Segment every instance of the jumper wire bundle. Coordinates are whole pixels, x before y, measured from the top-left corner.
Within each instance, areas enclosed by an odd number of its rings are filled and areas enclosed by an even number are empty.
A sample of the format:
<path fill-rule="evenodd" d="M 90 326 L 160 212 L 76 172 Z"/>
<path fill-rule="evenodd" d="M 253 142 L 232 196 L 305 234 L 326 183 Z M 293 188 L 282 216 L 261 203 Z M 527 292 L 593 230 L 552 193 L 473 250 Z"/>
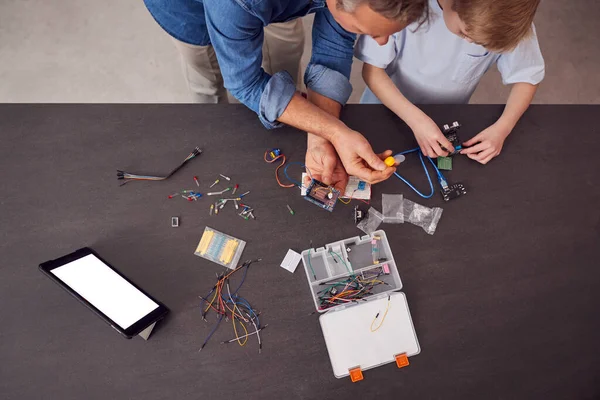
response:
<path fill-rule="evenodd" d="M 256 335 L 260 354 L 262 350 L 262 344 L 260 333 L 267 325 L 261 326 L 259 318 L 260 313 L 253 308 L 247 300 L 237 294 L 244 282 L 249 268 L 252 263 L 260 261 L 260 259 L 251 261 L 247 261 L 233 270 L 228 270 L 217 276 L 217 282 L 206 296 L 201 298 L 202 317 L 205 322 L 207 314 L 212 310 L 217 314 L 217 321 L 201 346 L 200 351 L 204 348 L 224 320 L 227 322 L 231 320 L 235 337 L 229 340 L 220 343 L 225 344 L 236 342 L 242 347 L 246 344 L 249 336 Z M 230 277 L 241 270 L 244 271 L 240 282 L 235 290 L 231 290 L 230 283 Z"/>
<path fill-rule="evenodd" d="M 117 170 L 117 176 L 119 180 L 124 180 L 121 186 L 131 181 L 141 180 L 154 181 L 160 181 L 168 179 L 170 177 L 180 169 L 188 162 L 203 152 L 199 147 L 195 147 L 195 149 L 182 161 L 183 162 L 171 171 L 171 172 L 164 176 L 141 175 L 129 173 L 121 170 Z"/>
<path fill-rule="evenodd" d="M 338 279 L 329 282 L 321 283 L 321 285 L 328 285 L 319 292 L 320 309 L 324 310 L 342 304 L 356 302 L 360 300 L 364 301 L 364 297 L 368 296 L 373 294 L 373 289 L 380 285 L 390 285 L 387 283 L 377 278 L 385 274 L 382 268 L 375 271 L 367 271 L 347 278 L 343 280 Z"/>

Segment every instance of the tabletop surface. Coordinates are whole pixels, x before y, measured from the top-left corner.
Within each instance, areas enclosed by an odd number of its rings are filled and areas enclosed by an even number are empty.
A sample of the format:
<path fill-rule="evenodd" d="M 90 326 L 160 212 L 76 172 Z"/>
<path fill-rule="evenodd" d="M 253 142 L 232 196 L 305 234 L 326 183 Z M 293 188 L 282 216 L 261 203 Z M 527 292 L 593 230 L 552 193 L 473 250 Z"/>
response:
<path fill-rule="evenodd" d="M 468 195 L 445 204 L 439 194 L 428 200 L 421 199 L 395 177 L 373 187 L 373 207 L 381 209 L 381 193 L 400 193 L 421 204 L 445 209 L 434 236 L 411 224 L 383 225 L 397 263 L 422 351 L 402 370 L 390 364 L 364 372 L 365 379 L 357 384 L 334 376 L 303 268 L 292 274 L 278 266 L 289 248 L 296 251 L 361 234 L 352 221 L 352 207 L 339 203 L 331 214 L 300 198 L 298 190 L 277 187 L 273 166 L 262 161 L 265 148 L 281 147 L 290 161 L 304 161 L 305 135 L 291 128 L 265 131 L 253 114 L 242 106 L 174 105 L 0 105 L 0 169 L 1 173 L 0 222 L 0 397 L 4 399 L 240 399 L 431 398 L 591 399 L 600 397 L 600 189 L 598 185 L 600 133 L 597 122 L 600 106 L 532 106 L 505 144 L 503 153 L 485 167 L 464 157 L 456 157 L 448 180 L 467 185 Z M 92 247 L 136 283 L 168 306 L 171 312 L 148 340 L 123 338 L 38 271 L 39 264 L 85 246 Z M 262 322 L 270 325 L 263 333 L 263 351 L 259 356 L 255 340 L 244 346 L 218 344 L 234 336 L 230 326 L 222 326 L 202 352 L 197 351 L 213 324 L 202 321 L 198 296 L 207 293 L 221 267 L 192 254 L 206 225 L 247 241 L 243 259 L 262 257 L 262 263 L 252 265 L 240 294 L 261 311 Z M 416 144 L 410 130 L 384 107 L 353 105 L 345 108 L 342 119 L 369 139 L 376 151 L 409 149 Z M 209 216 L 209 202 L 166 198 L 179 189 L 195 188 L 192 177 L 197 175 L 204 193 L 220 172 L 252 192 L 244 199 L 256 209 L 256 221 L 243 221 L 229 206 L 217 216 Z M 423 108 L 439 125 L 459 120 L 464 141 L 494 122 L 502 110 L 502 106 L 427 106 Z M 116 169 L 154 173 L 168 172 L 197 145 L 205 152 L 166 182 L 117 183 Z M 425 191 L 427 183 L 415 155 L 400 167 L 404 175 Z M 171 229 L 170 216 L 180 216 L 182 226 Z M 297 165 L 289 169 L 297 177 L 301 168 Z M 290 216 L 286 203 L 297 213 Z"/>

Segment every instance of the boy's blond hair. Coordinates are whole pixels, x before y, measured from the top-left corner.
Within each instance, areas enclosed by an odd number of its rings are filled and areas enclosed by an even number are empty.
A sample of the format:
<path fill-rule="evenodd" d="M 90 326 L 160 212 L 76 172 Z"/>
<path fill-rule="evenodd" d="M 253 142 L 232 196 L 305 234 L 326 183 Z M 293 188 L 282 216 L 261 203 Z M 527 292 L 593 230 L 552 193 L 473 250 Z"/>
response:
<path fill-rule="evenodd" d="M 540 0 L 453 0 L 452 9 L 457 12 L 459 17 L 466 26 L 466 32 L 469 38 L 491 51 L 504 52 L 512 50 L 524 39 L 532 33 L 532 23 Z"/>

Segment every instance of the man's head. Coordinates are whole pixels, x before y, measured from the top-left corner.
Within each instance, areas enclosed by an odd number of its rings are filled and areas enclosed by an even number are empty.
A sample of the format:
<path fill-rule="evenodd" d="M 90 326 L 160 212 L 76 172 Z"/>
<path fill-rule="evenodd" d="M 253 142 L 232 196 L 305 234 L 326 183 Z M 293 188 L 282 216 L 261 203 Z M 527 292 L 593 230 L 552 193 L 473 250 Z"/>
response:
<path fill-rule="evenodd" d="M 387 43 L 389 36 L 404 29 L 409 24 L 426 19 L 428 11 L 428 0 L 327 0 L 328 8 L 337 22 L 346 30 L 350 32 L 372 36 L 380 45 Z"/>
<path fill-rule="evenodd" d="M 443 9 L 444 20 L 449 30 L 457 35 L 462 37 L 466 40 L 483 46 L 489 50 L 497 52 L 503 52 L 511 50 L 522 40 L 531 34 L 532 22 L 540 0 L 438 0 Z"/>

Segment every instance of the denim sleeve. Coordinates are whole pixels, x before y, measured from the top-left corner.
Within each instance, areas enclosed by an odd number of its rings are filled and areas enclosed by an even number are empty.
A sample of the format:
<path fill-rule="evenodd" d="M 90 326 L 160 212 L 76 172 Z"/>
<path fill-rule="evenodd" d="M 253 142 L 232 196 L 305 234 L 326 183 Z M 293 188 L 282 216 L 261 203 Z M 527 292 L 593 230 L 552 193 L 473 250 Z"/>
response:
<path fill-rule="evenodd" d="M 328 9 L 321 9 L 315 13 L 312 36 L 312 56 L 304 76 L 305 83 L 308 88 L 343 105 L 346 103 L 352 91 L 352 87 L 349 81 L 352 63 L 353 49 L 356 35 L 346 31 L 336 22 Z"/>
<path fill-rule="evenodd" d="M 207 27 L 211 42 L 215 50 L 224 81 L 224 85 L 234 97 L 258 114 L 260 121 L 269 129 L 282 126 L 277 120 L 286 108 L 295 92 L 295 85 L 289 73 L 282 71 L 272 76 L 266 73 L 262 68 L 262 46 L 264 37 L 263 24 L 261 20 L 244 9 L 233 0 L 204 0 Z"/>

